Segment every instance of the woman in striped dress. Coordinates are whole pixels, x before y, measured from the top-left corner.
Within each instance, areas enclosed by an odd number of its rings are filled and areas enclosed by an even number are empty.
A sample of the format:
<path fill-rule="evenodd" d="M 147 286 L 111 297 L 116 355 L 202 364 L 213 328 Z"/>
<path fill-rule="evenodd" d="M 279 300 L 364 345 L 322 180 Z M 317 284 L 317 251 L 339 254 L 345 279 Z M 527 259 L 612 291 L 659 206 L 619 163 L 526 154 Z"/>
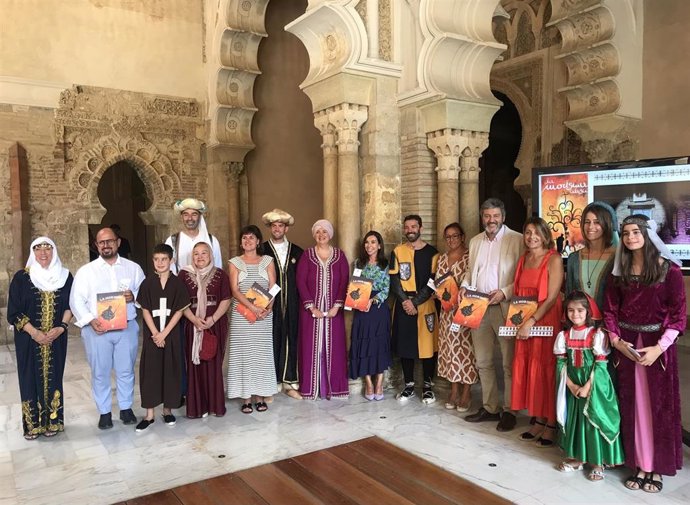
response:
<path fill-rule="evenodd" d="M 248 414 L 252 413 L 254 408 L 259 412 L 267 411 L 266 399 L 277 392 L 277 382 L 275 372 L 273 353 L 272 320 L 272 302 L 264 309 L 255 306 L 245 295 L 254 283 L 267 291 L 274 286 L 276 281 L 275 268 L 271 257 L 262 255 L 262 235 L 257 226 L 249 225 L 242 229 L 240 235 L 240 244 L 244 254 L 230 259 L 230 281 L 233 298 L 231 310 L 231 322 L 230 326 L 227 391 L 227 398 L 239 398 L 243 400 L 241 411 Z M 243 310 L 247 315 L 242 315 L 237 309 Z"/>

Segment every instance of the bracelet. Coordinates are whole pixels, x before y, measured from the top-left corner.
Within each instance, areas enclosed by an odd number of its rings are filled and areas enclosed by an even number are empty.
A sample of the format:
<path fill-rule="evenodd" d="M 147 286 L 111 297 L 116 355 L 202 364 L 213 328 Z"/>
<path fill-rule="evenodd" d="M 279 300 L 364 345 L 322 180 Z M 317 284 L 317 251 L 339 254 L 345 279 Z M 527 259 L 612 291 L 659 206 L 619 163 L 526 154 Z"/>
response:
<path fill-rule="evenodd" d="M 211 315 L 211 318 L 214 324 L 216 323 L 214 316 L 215 315 Z"/>
<path fill-rule="evenodd" d="M 64 332 L 68 332 L 68 330 L 69 324 L 66 322 L 62 322 L 58 325 L 61 327 L 66 331 Z"/>

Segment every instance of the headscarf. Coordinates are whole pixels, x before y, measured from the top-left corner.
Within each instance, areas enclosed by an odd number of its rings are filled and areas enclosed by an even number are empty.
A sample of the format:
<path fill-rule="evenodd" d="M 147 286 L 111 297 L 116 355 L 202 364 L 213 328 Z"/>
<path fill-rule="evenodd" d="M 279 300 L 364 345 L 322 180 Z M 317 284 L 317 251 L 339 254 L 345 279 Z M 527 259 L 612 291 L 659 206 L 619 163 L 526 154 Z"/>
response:
<path fill-rule="evenodd" d="M 25 267 L 29 269 L 29 273 L 32 283 L 41 291 L 53 292 L 63 287 L 69 275 L 69 271 L 62 266 L 55 243 L 48 237 L 42 236 L 35 239 L 30 245 L 29 256 Z M 43 268 L 35 258 L 34 247 L 45 242 L 53 247 L 53 253 L 51 262 L 47 268 Z"/>
<path fill-rule="evenodd" d="M 186 210 L 197 210 L 200 214 L 198 232 L 199 243 L 204 242 L 211 244 L 211 239 L 208 233 L 207 228 L 203 214 L 206 212 L 207 208 L 204 202 L 195 198 L 188 198 L 176 201 L 174 205 L 174 210 L 180 214 Z"/>
<path fill-rule="evenodd" d="M 647 234 L 649 239 L 659 252 L 660 256 L 682 267 L 681 261 L 673 255 L 667 246 L 662 240 L 657 233 L 657 223 L 653 220 L 645 220 L 636 216 L 628 216 L 623 221 L 620 228 L 622 236 L 623 229 L 626 225 L 635 224 L 640 228 L 647 228 Z M 626 246 L 621 242 L 616 250 L 616 252 L 612 274 L 620 277 L 622 274 L 622 249 Z"/>
<path fill-rule="evenodd" d="M 292 215 L 281 209 L 276 208 L 266 213 L 262 216 L 262 220 L 265 225 L 268 226 L 275 222 L 282 223 L 288 226 L 292 226 L 295 221 Z"/>
<path fill-rule="evenodd" d="M 207 289 L 209 282 L 213 277 L 215 272 L 213 253 L 211 245 L 207 242 L 199 242 L 193 247 L 195 248 L 202 244 L 208 247 L 210 263 L 206 267 L 199 269 L 192 263 L 181 268 L 190 274 L 195 278 L 197 286 L 197 305 L 195 315 L 204 321 L 206 317 L 207 299 Z M 200 361 L 199 353 L 201 348 L 203 337 L 203 331 L 193 326 L 194 332 L 192 350 L 192 363 L 198 365 Z"/>
<path fill-rule="evenodd" d="M 334 230 L 333 226 L 331 222 L 325 219 L 321 219 L 316 221 L 312 227 L 311 232 L 312 230 L 312 236 L 315 236 L 316 230 L 320 228 L 324 229 L 327 233 L 330 239 L 332 239 L 334 234 Z"/>

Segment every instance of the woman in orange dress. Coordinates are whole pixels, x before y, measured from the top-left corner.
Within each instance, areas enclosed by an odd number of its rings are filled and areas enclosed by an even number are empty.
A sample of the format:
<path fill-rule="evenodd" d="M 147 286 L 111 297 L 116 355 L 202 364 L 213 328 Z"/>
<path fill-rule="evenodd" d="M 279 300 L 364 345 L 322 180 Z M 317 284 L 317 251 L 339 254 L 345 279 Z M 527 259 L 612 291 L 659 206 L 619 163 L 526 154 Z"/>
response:
<path fill-rule="evenodd" d="M 555 336 L 560 332 L 562 309 L 560 289 L 563 281 L 563 268 L 561 256 L 556 252 L 550 231 L 545 221 L 537 217 L 531 217 L 526 221 L 523 231 L 526 251 L 517 265 L 514 287 L 514 296 L 525 297 L 536 297 L 538 304 L 536 312 L 521 325 L 517 334 L 513 364 L 512 381 L 512 409 L 516 411 L 525 409 L 537 419 L 530 430 L 521 434 L 519 438 L 524 441 L 536 441 L 536 446 L 544 448 L 553 446 L 557 431 L 555 405 L 555 356 L 553 352 Z M 530 337 L 529 333 L 531 326 L 550 326 L 554 328 L 549 336 Z"/>

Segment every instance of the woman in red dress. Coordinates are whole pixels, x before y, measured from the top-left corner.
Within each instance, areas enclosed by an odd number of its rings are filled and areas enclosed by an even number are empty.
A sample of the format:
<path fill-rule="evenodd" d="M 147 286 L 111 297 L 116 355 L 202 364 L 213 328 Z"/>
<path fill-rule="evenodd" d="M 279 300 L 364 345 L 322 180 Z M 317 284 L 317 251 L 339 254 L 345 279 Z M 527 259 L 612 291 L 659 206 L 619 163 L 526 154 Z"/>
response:
<path fill-rule="evenodd" d="M 514 296 L 525 297 L 535 297 L 539 305 L 534 315 L 523 322 L 518 331 L 515 348 L 512 377 L 512 410 L 527 409 L 529 415 L 535 417 L 536 421 L 530 430 L 521 434 L 519 438 L 525 441 L 536 441 L 537 446 L 544 448 L 553 446 L 557 431 L 555 405 L 555 357 L 553 353 L 554 341 L 561 328 L 562 307 L 560 290 L 563 279 L 563 270 L 562 259 L 556 251 L 550 231 L 545 221 L 537 217 L 531 217 L 526 221 L 523 231 L 526 251 L 517 265 L 514 287 Z M 549 326 L 554 328 L 549 336 L 530 337 L 529 332 L 532 326 Z"/>

